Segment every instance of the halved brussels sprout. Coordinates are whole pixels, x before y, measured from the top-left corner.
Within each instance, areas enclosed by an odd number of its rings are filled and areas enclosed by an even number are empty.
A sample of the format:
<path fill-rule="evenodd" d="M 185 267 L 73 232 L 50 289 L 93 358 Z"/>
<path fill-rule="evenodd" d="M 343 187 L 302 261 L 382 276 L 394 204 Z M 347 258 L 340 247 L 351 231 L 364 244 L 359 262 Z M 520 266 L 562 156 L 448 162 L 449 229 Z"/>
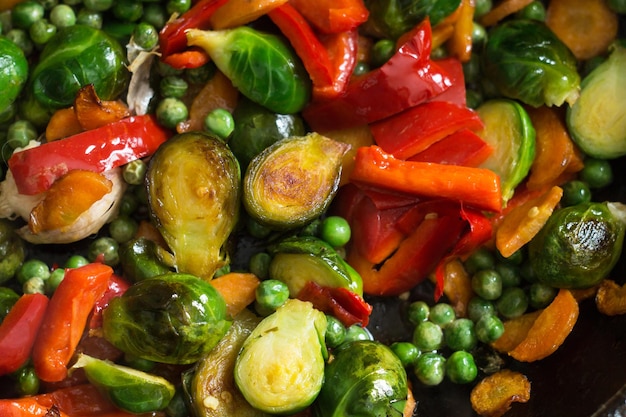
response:
<path fill-rule="evenodd" d="M 105 339 L 124 352 L 141 358 L 163 363 L 178 364 L 187 364 L 195 362 L 200 359 L 214 347 L 227 332 L 231 324 L 224 299 L 210 283 L 193 275 L 178 273 L 171 273 L 145 279 L 132 285 L 122 296 L 112 299 L 103 312 L 103 330 Z"/>
<path fill-rule="evenodd" d="M 527 176 L 534 159 L 536 150 L 536 133 L 528 114 L 518 102 L 508 99 L 493 99 L 485 102 L 476 109 L 485 127 L 478 134 L 495 150 L 481 166 L 490 169 L 500 176 L 503 201 L 506 202 L 512 196 L 516 186 Z"/>
<path fill-rule="evenodd" d="M 311 236 L 287 238 L 268 249 L 273 256 L 270 265 L 269 274 L 271 278 L 281 280 L 287 284 L 292 298 L 296 298 L 307 282 L 312 281 L 320 285 L 334 288 L 341 287 L 346 288 L 362 297 L 363 286 L 361 277 L 331 246 L 322 240 Z"/>
<path fill-rule="evenodd" d="M 539 282 L 558 288 L 588 288 L 597 284 L 605 278 L 616 264 L 621 254 L 626 226 L 626 205 L 619 203 L 590 202 L 566 207 L 555 211 L 541 230 L 529 244 L 529 259 L 534 275 Z"/>
<path fill-rule="evenodd" d="M 567 117 L 567 124 L 573 140 L 586 154 L 596 158 L 605 159 L 611 159 L 626 155 L 626 101 L 622 95 L 626 90 L 626 48 L 616 45 L 607 60 L 594 69 L 581 83 L 581 95 L 574 105 L 568 108 Z"/>
<path fill-rule="evenodd" d="M 342 158 L 351 146 L 336 141 L 316 133 L 311 133 L 305 136 L 292 137 L 278 141 L 263 151 L 252 160 L 245 174 L 243 186 L 243 201 L 248 214 L 261 223 L 277 229 L 287 229 L 301 226 L 318 217 L 326 210 L 337 190 L 341 175 Z"/>
<path fill-rule="evenodd" d="M 324 383 L 313 407 L 315 417 L 363 416 L 364 417 L 393 416 L 402 417 L 408 394 L 408 378 L 404 367 L 398 358 L 389 347 L 379 342 L 368 340 L 359 340 L 341 345 L 335 355 L 334 359 L 326 366 Z"/>
<path fill-rule="evenodd" d="M 189 396 L 195 417 L 263 417 L 267 414 L 251 406 L 245 399 L 237 387 L 234 380 L 234 371 L 235 361 L 242 345 L 246 339 L 262 319 L 247 309 L 245 309 L 235 317 L 232 325 L 228 332 L 215 348 L 213 349 L 197 363 L 189 388 Z"/>
<path fill-rule="evenodd" d="M 224 247 L 238 220 L 239 215 L 241 188 L 240 184 L 241 176 L 238 161 L 225 143 L 216 137 L 198 132 L 187 132 L 172 137 L 160 147 L 150 160 L 146 178 L 151 215 L 174 255 L 177 271 L 191 274 L 210 280 L 216 271 L 227 263 L 227 255 Z"/>
<path fill-rule="evenodd" d="M 88 380 L 93 385 L 106 397 L 110 399 L 117 407 L 132 413 L 147 413 L 162 410 L 169 404 L 175 393 L 175 386 L 165 378 L 103 360 L 80 353 L 77 360 L 71 369 L 83 369 Z"/>
<path fill-rule="evenodd" d="M 324 379 L 324 354 L 325 348 L 324 340 L 327 323 L 325 314 L 313 308 L 311 303 L 294 299 L 290 299 L 273 313 L 262 320 L 245 341 L 235 363 L 234 375 L 236 384 L 246 399 L 253 407 L 271 414 L 289 414 L 297 412 L 310 405 L 318 395 Z"/>

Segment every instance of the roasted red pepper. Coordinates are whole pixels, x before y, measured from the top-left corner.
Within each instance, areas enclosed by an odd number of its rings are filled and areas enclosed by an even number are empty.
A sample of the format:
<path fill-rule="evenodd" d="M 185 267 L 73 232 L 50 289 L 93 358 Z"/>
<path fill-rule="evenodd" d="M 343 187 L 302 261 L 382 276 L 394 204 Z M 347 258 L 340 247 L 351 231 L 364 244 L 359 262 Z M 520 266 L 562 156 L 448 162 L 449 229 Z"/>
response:
<path fill-rule="evenodd" d="M 48 303 L 48 298 L 42 294 L 37 293 L 35 294 L 25 294 L 21 296 L 11 309 L 0 325 L 0 375 L 4 375 L 16 371 L 29 359 L 33 346 L 36 337 L 44 317 Z"/>
<path fill-rule="evenodd" d="M 472 167 L 477 167 L 483 163 L 493 152 L 493 148 L 476 133 L 468 129 L 462 129 L 453 133 L 441 140 L 435 143 L 423 151 L 409 158 L 410 161 L 440 163 L 438 164 L 458 165 Z"/>
<path fill-rule="evenodd" d="M 99 128 L 79 133 L 64 139 L 46 143 L 39 146 L 14 153 L 9 160 L 8 164 L 20 194 L 31 195 L 45 191 L 59 178 L 71 170 L 78 169 L 101 172 L 123 165 L 133 160 L 151 155 L 170 136 L 170 132 L 159 125 L 153 116 L 132 116 Z"/>
<path fill-rule="evenodd" d="M 32 354 L 32 359 L 36 374 L 45 382 L 55 382 L 63 380 L 67 375 L 67 366 L 81 338 L 89 317 L 96 303 L 106 292 L 113 269 L 105 264 L 97 263 L 91 263 L 81 267 L 66 270 L 65 276 L 55 291 L 50 301 L 46 315 L 36 339 Z"/>
<path fill-rule="evenodd" d="M 499 176 L 489 169 L 399 160 L 386 153 L 378 146 L 360 147 L 356 154 L 354 167 L 350 177 L 351 181 L 360 184 L 394 190 L 428 198 L 443 198 L 461 202 L 471 207 L 499 213 L 502 207 L 502 201 Z"/>
<path fill-rule="evenodd" d="M 357 29 L 333 34 L 329 34 L 320 36 L 321 41 L 325 47 L 329 57 L 333 76 L 333 82 L 329 85 L 313 86 L 312 95 L 312 100 L 318 100 L 329 99 L 339 96 L 345 92 L 357 63 L 358 43 L 359 34 Z"/>
<path fill-rule="evenodd" d="M 290 0 L 290 2 L 315 28 L 323 33 L 338 33 L 355 29 L 367 20 L 369 13 L 362 0 Z"/>
<path fill-rule="evenodd" d="M 92 329 L 101 327 L 102 323 L 102 312 L 113 298 L 120 296 L 129 288 L 131 284 L 123 278 L 113 273 L 109 280 L 108 286 L 104 294 L 95 303 L 93 311 L 89 323 L 89 328 Z"/>
<path fill-rule="evenodd" d="M 370 128 L 376 143 L 386 152 L 400 159 L 407 159 L 424 150 L 445 137 L 461 129 L 479 130 L 484 126 L 477 113 L 469 108 L 444 101 L 429 101 L 406 110 L 393 116 L 372 124 Z"/>
<path fill-rule="evenodd" d="M 344 325 L 348 327 L 355 324 L 359 324 L 364 327 L 369 323 L 369 317 L 373 309 L 363 298 L 351 291 L 345 288 L 337 288 L 321 286 L 313 281 L 308 281 L 296 296 L 299 300 L 311 302 L 315 308 L 327 314 L 331 314 L 341 321 Z"/>
<path fill-rule="evenodd" d="M 176 19 L 167 23 L 159 33 L 159 42 L 162 59 L 174 53 L 181 52 L 186 49 L 187 45 L 186 30 L 191 28 L 204 29 L 208 29 L 210 25 L 210 19 L 217 9 L 229 1 L 227 0 L 199 0 L 186 12 Z"/>
<path fill-rule="evenodd" d="M 431 29 L 429 21 L 425 20 L 411 38 L 383 65 L 366 74 L 352 79 L 343 94 L 331 99 L 312 102 L 303 112 L 303 116 L 313 129 L 320 132 L 339 129 L 371 123 L 382 119 L 429 100 L 442 93 L 452 85 L 452 81 L 444 69 L 435 62 L 430 59 L 431 41 Z"/>
<path fill-rule="evenodd" d="M 203 50 L 199 48 L 191 47 L 184 51 L 171 54 L 162 59 L 163 62 L 176 69 L 187 69 L 198 68 L 206 64 L 210 61 L 210 56 Z"/>

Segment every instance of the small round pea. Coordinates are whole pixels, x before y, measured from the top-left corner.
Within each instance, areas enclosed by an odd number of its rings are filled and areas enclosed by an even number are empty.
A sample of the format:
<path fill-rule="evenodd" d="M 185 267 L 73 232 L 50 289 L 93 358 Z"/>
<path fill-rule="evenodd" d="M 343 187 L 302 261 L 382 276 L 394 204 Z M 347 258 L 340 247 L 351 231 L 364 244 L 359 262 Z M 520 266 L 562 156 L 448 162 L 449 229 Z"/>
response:
<path fill-rule="evenodd" d="M 561 205 L 566 206 L 573 206 L 582 203 L 589 202 L 592 198 L 592 194 L 590 189 L 587 183 L 583 181 L 577 180 L 569 181 L 563 185 L 563 194 L 561 200 Z"/>
<path fill-rule="evenodd" d="M 459 318 L 456 319 L 444 328 L 444 337 L 445 343 L 450 349 L 455 351 L 464 350 L 468 351 L 474 348 L 477 343 L 477 338 L 473 321 L 468 318 Z"/>
<path fill-rule="evenodd" d="M 502 284 L 503 288 L 519 286 L 522 282 L 522 278 L 518 266 L 511 263 L 497 262 L 494 268 L 495 270 L 500 276 L 502 280 Z"/>
<path fill-rule="evenodd" d="M 517 317 L 523 314 L 527 311 L 529 303 L 528 296 L 522 288 L 518 287 L 511 287 L 503 289 L 501 296 L 497 299 L 496 304 L 497 311 L 502 317 L 510 319 Z"/>
<path fill-rule="evenodd" d="M 52 271 L 50 276 L 44 283 L 45 287 L 44 288 L 46 294 L 51 295 L 54 293 L 65 276 L 65 268 L 57 268 Z"/>
<path fill-rule="evenodd" d="M 536 282 L 538 283 L 532 283 L 529 288 L 529 304 L 532 308 L 537 309 L 541 309 L 546 307 L 553 301 L 557 294 L 558 290 L 551 286 L 542 283 Z"/>
<path fill-rule="evenodd" d="M 159 3 L 144 3 L 143 21 L 152 25 L 159 30 L 164 27 L 165 23 L 167 22 L 167 16 L 164 7 Z"/>
<path fill-rule="evenodd" d="M 210 62 L 209 64 L 203 65 L 199 67 L 186 69 L 183 71 L 187 81 L 191 84 L 205 84 L 208 80 L 212 78 L 216 71 L 216 67 L 214 63 Z"/>
<path fill-rule="evenodd" d="M 330 348 L 335 348 L 344 342 L 346 338 L 347 330 L 344 324 L 339 320 L 335 317 L 331 315 L 326 315 L 327 323 L 325 338 L 326 345 Z"/>
<path fill-rule="evenodd" d="M 26 147 L 31 140 L 35 140 L 37 138 L 38 134 L 36 127 L 30 121 L 23 119 L 16 121 L 9 126 L 7 133 L 7 142 L 13 149 Z"/>
<path fill-rule="evenodd" d="M 76 24 L 80 24 L 92 27 L 92 28 L 101 29 L 103 24 L 103 17 L 101 12 L 90 10 L 84 6 L 78 11 L 76 20 Z"/>
<path fill-rule="evenodd" d="M 158 120 L 164 127 L 174 129 L 178 123 L 185 121 L 188 117 L 188 109 L 184 102 L 179 99 L 171 97 L 168 97 L 161 100 L 156 109 L 156 116 Z"/>
<path fill-rule="evenodd" d="M 484 96 L 482 92 L 474 88 L 468 88 L 466 92 L 466 97 L 467 107 L 473 109 L 477 109 L 484 101 Z"/>
<path fill-rule="evenodd" d="M 64 265 L 66 269 L 67 268 L 77 268 L 88 264 L 89 260 L 85 257 L 81 255 L 71 255 L 66 261 Z"/>
<path fill-rule="evenodd" d="M 45 294 L 45 282 L 41 277 L 36 276 L 30 278 L 24 282 L 23 287 L 22 285 L 22 290 L 24 294 L 34 294 L 36 293 Z"/>
<path fill-rule="evenodd" d="M 357 76 L 365 74 L 370 71 L 370 67 L 369 64 L 363 61 L 358 61 L 355 66 L 353 70 L 353 75 Z"/>
<path fill-rule="evenodd" d="M 347 343 L 359 340 L 375 340 L 372 334 L 367 328 L 362 326 L 358 324 L 354 324 L 347 327 L 345 336 L 344 343 Z"/>
<path fill-rule="evenodd" d="M 286 302 L 289 297 L 289 289 L 283 281 L 272 279 L 262 281 L 255 290 L 256 301 L 263 310 L 275 310 Z"/>
<path fill-rule="evenodd" d="M 235 122 L 233 116 L 228 110 L 222 108 L 218 108 L 211 111 L 205 116 L 204 123 L 204 129 L 208 132 L 212 133 L 222 140 L 226 141 L 232 134 L 235 128 Z"/>
<path fill-rule="evenodd" d="M 159 84 L 161 96 L 165 97 L 182 98 L 186 93 L 188 89 L 188 84 L 186 80 L 182 77 L 178 75 L 169 75 L 162 78 Z"/>
<path fill-rule="evenodd" d="M 427 352 L 420 355 L 416 360 L 414 368 L 414 373 L 420 382 L 428 386 L 435 386 L 441 384 L 445 378 L 446 364 L 446 358 L 440 354 L 432 352 Z"/>
<path fill-rule="evenodd" d="M 83 5 L 88 9 L 92 11 L 101 12 L 108 10 L 113 6 L 114 1 L 112 0 L 83 0 Z"/>
<path fill-rule="evenodd" d="M 35 49 L 34 44 L 26 30 L 17 28 L 13 28 L 6 32 L 5 36 L 19 47 L 24 53 L 27 57 L 31 55 Z"/>
<path fill-rule="evenodd" d="M 249 264 L 249 268 L 250 272 L 257 276 L 260 280 L 265 280 L 269 278 L 269 267 L 272 259 L 271 255 L 266 252 L 259 252 L 254 254 L 250 257 Z"/>
<path fill-rule="evenodd" d="M 49 16 L 50 22 L 58 28 L 62 28 L 72 26 L 76 24 L 76 14 L 73 8 L 66 4 L 59 4 L 52 8 Z"/>
<path fill-rule="evenodd" d="M 478 370 L 472 354 L 466 351 L 456 351 L 451 354 L 446 361 L 446 374 L 450 381 L 459 384 L 465 384 L 473 382 L 478 374 Z"/>
<path fill-rule="evenodd" d="M 50 10 L 55 6 L 59 4 L 59 0 L 38 0 L 39 3 L 43 6 L 46 11 Z"/>
<path fill-rule="evenodd" d="M 609 161 L 608 160 L 593 158 L 587 158 L 584 162 L 584 167 L 579 173 L 580 180 L 586 182 L 591 189 L 596 189 L 605 187 L 609 185 L 613 182 L 613 170 Z"/>
<path fill-rule="evenodd" d="M 477 338 L 480 342 L 488 344 L 493 342 L 500 338 L 504 332 L 504 327 L 503 323 L 499 317 L 495 314 L 484 314 L 475 324 L 475 330 Z"/>
<path fill-rule="evenodd" d="M 496 310 L 494 303 L 491 301 L 478 296 L 474 296 L 469 300 L 467 308 L 467 312 L 468 316 L 472 321 L 476 323 L 482 316 L 486 315 L 495 314 Z"/>
<path fill-rule="evenodd" d="M 108 224 L 109 235 L 116 241 L 119 243 L 124 243 L 130 241 L 134 236 L 137 231 L 138 227 L 137 221 L 128 216 L 119 216 L 114 219 Z"/>
<path fill-rule="evenodd" d="M 39 378 L 36 373 L 33 366 L 27 365 L 18 370 L 16 376 L 16 390 L 19 394 L 23 396 L 27 396 L 34 395 L 38 393 L 40 388 L 40 382 Z"/>
<path fill-rule="evenodd" d="M 158 32 L 155 26 L 146 22 L 139 22 L 135 27 L 133 31 L 133 39 L 137 45 L 141 48 L 145 50 L 149 50 L 153 48 L 157 45 L 158 41 Z"/>
<path fill-rule="evenodd" d="M 102 258 L 103 263 L 110 266 L 116 266 L 119 262 L 119 244 L 114 238 L 103 236 L 92 241 L 88 248 L 87 258 L 93 262 L 100 258 Z"/>
<path fill-rule="evenodd" d="M 382 39 L 377 41 L 373 44 L 371 49 L 370 64 L 374 67 L 380 67 L 385 63 L 392 57 L 395 52 L 396 48 L 394 40 L 389 39 Z"/>
<path fill-rule="evenodd" d="M 456 314 L 454 309 L 450 304 L 446 303 L 438 303 L 430 308 L 429 320 L 443 328 L 454 321 L 456 317 Z"/>
<path fill-rule="evenodd" d="M 492 251 L 484 247 L 481 247 L 472 253 L 464 262 L 464 266 L 468 274 L 472 275 L 480 270 L 491 269 L 495 266 L 495 257 Z"/>
<path fill-rule="evenodd" d="M 516 17 L 519 18 L 534 20 L 543 22 L 546 18 L 546 10 L 544 4 L 540 1 L 533 1 L 516 13 Z"/>
<path fill-rule="evenodd" d="M 494 300 L 501 296 L 502 290 L 502 280 L 499 274 L 493 269 L 484 269 L 475 273 L 471 278 L 471 286 L 475 293 L 486 300 Z"/>
<path fill-rule="evenodd" d="M 113 15 L 119 20 L 123 22 L 136 22 L 142 17 L 143 13 L 143 3 L 135 0 L 116 0 L 113 5 L 112 8 Z"/>
<path fill-rule="evenodd" d="M 267 237 L 272 233 L 272 229 L 265 225 L 248 216 L 245 223 L 247 232 L 253 237 L 260 239 Z"/>
<path fill-rule="evenodd" d="M 493 5 L 493 4 L 492 0 L 476 0 L 475 2 L 474 17 L 476 19 L 484 15 L 492 9 Z"/>
<path fill-rule="evenodd" d="M 415 364 L 415 362 L 421 353 L 417 347 L 413 343 L 404 341 L 405 342 L 395 342 L 390 345 L 391 350 L 396 354 L 405 368 L 409 367 Z"/>
<path fill-rule="evenodd" d="M 147 170 L 147 165 L 145 161 L 141 159 L 136 159 L 128 163 L 123 166 L 122 173 L 125 182 L 131 185 L 140 185 L 144 183 L 145 177 Z"/>
<path fill-rule="evenodd" d="M 426 321 L 417 325 L 414 330 L 412 341 L 422 352 L 434 351 L 444 346 L 444 340 L 443 331 L 440 326 L 430 321 Z"/>
<path fill-rule="evenodd" d="M 320 222 L 319 233 L 320 238 L 335 248 L 343 247 L 348 243 L 351 237 L 351 229 L 349 223 L 345 218 L 338 216 L 327 216 Z"/>
<path fill-rule="evenodd" d="M 44 17 L 45 13 L 44 7 L 38 2 L 34 0 L 26 0 L 15 5 L 11 10 L 11 17 L 13 26 L 20 29 L 28 30 L 32 24 Z"/>
<path fill-rule="evenodd" d="M 169 14 L 177 13 L 180 14 L 184 13 L 191 8 L 191 0 L 168 0 L 166 4 L 166 9 Z"/>
<path fill-rule="evenodd" d="M 29 35 L 32 41 L 37 45 L 43 45 L 47 43 L 57 32 L 57 27 L 49 22 L 47 19 L 40 19 L 32 24 L 29 29 Z"/>
<path fill-rule="evenodd" d="M 464 77 L 467 82 L 470 83 L 477 82 L 482 73 L 481 70 L 480 56 L 476 53 L 473 53 L 468 61 L 463 63 L 462 65 Z"/>
<path fill-rule="evenodd" d="M 487 31 L 484 26 L 475 21 L 474 20 L 472 27 L 471 37 L 473 46 L 482 46 L 486 42 L 487 38 Z"/>
<path fill-rule="evenodd" d="M 38 277 L 44 280 L 48 279 L 50 276 L 50 269 L 44 261 L 36 259 L 28 259 L 21 265 L 16 274 L 16 278 L 19 284 L 23 285 L 27 280 L 34 277 Z"/>
<path fill-rule="evenodd" d="M 414 325 L 417 325 L 429 319 L 430 311 L 430 307 L 426 302 L 419 300 L 420 301 L 415 301 L 409 304 L 407 313 L 409 322 L 410 322 Z"/>
<path fill-rule="evenodd" d="M 139 202 L 137 197 L 133 191 L 126 190 L 122 196 L 119 206 L 119 215 L 132 215 L 139 206 Z"/>

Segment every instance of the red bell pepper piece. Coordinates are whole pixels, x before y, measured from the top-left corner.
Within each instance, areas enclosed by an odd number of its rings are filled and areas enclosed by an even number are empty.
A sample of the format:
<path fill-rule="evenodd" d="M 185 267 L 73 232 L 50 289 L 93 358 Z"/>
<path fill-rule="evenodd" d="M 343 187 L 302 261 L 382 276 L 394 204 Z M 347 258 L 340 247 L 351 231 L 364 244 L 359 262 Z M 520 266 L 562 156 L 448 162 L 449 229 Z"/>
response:
<path fill-rule="evenodd" d="M 181 52 L 171 54 L 162 58 L 162 61 L 167 64 L 176 69 L 189 69 L 198 68 L 206 64 L 210 61 L 210 56 L 203 49 L 192 47 Z"/>
<path fill-rule="evenodd" d="M 344 325 L 348 327 L 354 324 L 359 324 L 364 327 L 369 323 L 369 317 L 373 309 L 371 305 L 364 301 L 362 297 L 345 288 L 337 288 L 322 286 L 312 281 L 308 281 L 296 296 L 299 300 L 311 302 L 315 308 L 327 314 L 331 314 L 341 321 Z"/>
<path fill-rule="evenodd" d="M 447 72 L 452 82 L 452 85 L 442 93 L 436 96 L 431 100 L 435 101 L 444 101 L 456 104 L 465 107 L 466 105 L 466 92 L 465 79 L 462 62 L 455 58 L 445 58 L 434 61 Z"/>
<path fill-rule="evenodd" d="M 452 85 L 452 81 L 442 67 L 430 59 L 431 41 L 431 29 L 429 21 L 425 20 L 414 33 L 385 64 L 364 75 L 351 79 L 344 93 L 332 99 L 313 102 L 303 110 L 303 117 L 314 130 L 321 132 L 361 125 L 377 121 L 429 100 L 446 90 Z"/>
<path fill-rule="evenodd" d="M 109 280 L 108 286 L 104 294 L 95 303 L 93 311 L 89 323 L 89 328 L 92 329 L 98 328 L 102 326 L 102 313 L 112 299 L 122 295 L 131 285 L 128 281 L 113 273 Z"/>
<path fill-rule="evenodd" d="M 362 0 L 290 0 L 290 2 L 315 28 L 323 33 L 338 33 L 355 29 L 367 20 L 369 13 Z"/>
<path fill-rule="evenodd" d="M 186 30 L 191 28 L 204 29 L 208 29 L 210 25 L 210 19 L 217 9 L 229 1 L 227 0 L 199 0 L 186 12 L 174 20 L 167 23 L 161 30 L 159 34 L 159 42 L 162 59 L 174 53 L 184 51 L 187 46 Z"/>
<path fill-rule="evenodd" d="M 400 159 L 406 159 L 426 149 L 433 144 L 458 130 L 463 129 L 477 130 L 483 128 L 483 123 L 476 112 L 466 107 L 443 101 L 431 101 L 413 107 L 403 112 L 372 124 L 370 128 L 376 143 L 386 152 Z"/>
<path fill-rule="evenodd" d="M 384 152 L 379 146 L 360 147 L 356 154 L 354 167 L 350 177 L 352 182 L 394 190 L 420 196 L 434 198 L 443 198 L 461 202 L 475 208 L 496 212 L 500 212 L 502 205 L 502 200 L 499 176 L 489 169 L 399 160 Z"/>
<path fill-rule="evenodd" d="M 16 371 L 29 359 L 35 339 L 44 317 L 48 303 L 48 298 L 42 294 L 37 293 L 35 294 L 25 294 L 21 296 L 8 313 L 0 325 L 0 375 L 4 375 Z"/>
<path fill-rule="evenodd" d="M 80 340 L 90 315 L 96 302 L 106 292 L 113 269 L 105 264 L 97 263 L 91 263 L 84 266 L 67 270 L 64 277 L 51 298 L 46 316 L 35 341 L 32 356 L 33 363 L 36 374 L 44 381 L 55 382 L 63 380 L 67 375 L 67 366 Z"/>
<path fill-rule="evenodd" d="M 312 95 L 312 100 L 321 100 L 328 99 L 339 96 L 345 92 L 357 63 L 358 43 L 359 34 L 357 29 L 334 34 L 322 35 L 320 38 L 327 51 L 330 60 L 333 77 L 333 82 L 329 85 L 313 86 Z"/>
<path fill-rule="evenodd" d="M 410 161 L 425 162 L 473 167 L 477 167 L 485 161 L 493 152 L 493 147 L 486 142 L 476 133 L 468 129 L 462 129 L 453 133 L 441 140 L 435 143 L 423 151 L 409 158 Z"/>
<path fill-rule="evenodd" d="M 71 170 L 78 169 L 101 172 L 123 165 L 131 161 L 151 155 L 171 134 L 159 125 L 153 116 L 132 116 L 96 129 L 85 131 L 61 140 L 45 143 L 39 146 L 14 153 L 9 160 L 8 164 L 20 194 L 31 195 L 45 191 L 59 178 Z"/>

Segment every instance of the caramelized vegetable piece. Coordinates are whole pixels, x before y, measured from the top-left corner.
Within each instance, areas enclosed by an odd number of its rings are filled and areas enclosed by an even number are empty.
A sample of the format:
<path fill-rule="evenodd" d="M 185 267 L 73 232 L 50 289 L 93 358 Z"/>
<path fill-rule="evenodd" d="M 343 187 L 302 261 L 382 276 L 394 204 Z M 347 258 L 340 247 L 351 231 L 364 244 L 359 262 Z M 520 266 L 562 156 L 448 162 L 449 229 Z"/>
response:
<path fill-rule="evenodd" d="M 32 210 L 29 221 L 29 227 L 32 233 L 36 234 L 43 231 L 66 228 L 72 225 L 82 213 L 86 211 L 112 189 L 112 182 L 100 173 L 83 170 L 72 170 L 55 182 L 49 189 L 44 199 Z"/>
<path fill-rule="evenodd" d="M 546 24 L 572 51 L 578 60 L 585 60 L 597 56 L 605 52 L 609 46 L 615 39 L 618 33 L 618 15 L 610 9 L 605 0 L 551 0 L 546 10 Z"/>
<path fill-rule="evenodd" d="M 231 272 L 213 279 L 210 282 L 225 300 L 228 314 L 232 317 L 234 317 L 249 305 L 255 301 L 255 292 L 260 282 L 259 278 L 255 275 L 251 273 L 247 273 Z"/>
<path fill-rule="evenodd" d="M 50 120 L 46 127 L 45 136 L 48 142 L 63 138 L 82 132 L 83 128 L 79 122 L 73 107 L 69 107 L 60 109 L 54 112 L 50 119 Z"/>
<path fill-rule="evenodd" d="M 512 350 L 508 352 L 510 356 L 519 361 L 526 362 L 531 362 L 545 358 L 554 352 L 565 340 L 572 330 L 577 320 L 579 312 L 578 303 L 570 291 L 566 289 L 561 289 L 551 304 L 542 311 L 533 324 L 524 340 Z"/>
<path fill-rule="evenodd" d="M 471 284 L 471 278 L 463 266 L 461 260 L 457 258 L 446 263 L 444 269 L 444 284 L 443 291 L 450 303 L 453 307 L 458 317 L 466 317 L 468 304 L 470 300 L 474 295 Z"/>
<path fill-rule="evenodd" d="M 98 128 L 110 123 L 118 121 L 131 115 L 127 105 L 123 102 L 119 100 L 100 100 L 92 83 L 80 89 L 77 94 L 74 104 L 74 108 L 78 122 L 84 131 Z"/>
<path fill-rule="evenodd" d="M 619 286 L 615 281 L 608 279 L 604 279 L 597 290 L 595 301 L 597 308 L 601 313 L 612 316 L 615 315 L 626 314 L 626 285 Z"/>
<path fill-rule="evenodd" d="M 374 140 L 371 131 L 368 125 L 363 125 L 344 129 L 325 132 L 325 136 L 337 141 L 349 144 L 350 148 L 343 157 L 342 166 L 340 186 L 349 182 L 349 177 L 354 167 L 355 162 L 354 159 L 358 147 L 374 145 Z"/>
<path fill-rule="evenodd" d="M 563 191 L 560 187 L 554 186 L 539 197 L 527 201 L 511 210 L 503 219 L 496 230 L 496 247 L 504 257 L 509 257 L 531 240 L 536 235 L 546 222 L 560 201 Z"/>
<path fill-rule="evenodd" d="M 499 352 L 504 353 L 511 351 L 525 339 L 530 329 L 541 312 L 540 310 L 527 313 L 520 316 L 504 321 L 504 332 L 500 338 L 499 338 L 490 345 Z"/>
<path fill-rule="evenodd" d="M 503 369 L 483 379 L 473 388 L 470 398 L 473 410 L 483 417 L 499 417 L 505 414 L 509 410 L 512 403 L 517 402 L 523 403 L 527 402 L 530 398 L 531 385 L 526 376 L 518 372 L 507 369 Z"/>
<path fill-rule="evenodd" d="M 232 112 L 237 105 L 239 93 L 230 80 L 220 71 L 216 71 L 214 75 L 205 84 L 195 97 L 190 106 L 189 111 L 189 119 L 185 122 L 178 124 L 182 127 L 181 131 L 198 131 L 203 129 L 205 116 L 211 111 L 220 108 Z"/>
<path fill-rule="evenodd" d="M 448 50 L 451 56 L 455 57 L 462 62 L 466 62 L 469 61 L 472 51 L 473 15 L 474 17 L 475 1 L 473 0 L 462 0 L 461 4 L 459 7 L 459 15 L 454 24 L 454 30 L 447 44 Z"/>
<path fill-rule="evenodd" d="M 244 25 L 253 21 L 266 14 L 271 10 L 287 2 L 287 0 L 228 0 L 225 4 L 218 8 L 210 18 L 211 27 L 216 30 L 231 28 Z"/>
<path fill-rule="evenodd" d="M 483 16 L 481 17 L 480 22 L 483 26 L 493 26 L 501 20 L 508 16 L 521 10 L 529 4 L 532 3 L 532 0 L 503 0 L 499 3 Z"/>

